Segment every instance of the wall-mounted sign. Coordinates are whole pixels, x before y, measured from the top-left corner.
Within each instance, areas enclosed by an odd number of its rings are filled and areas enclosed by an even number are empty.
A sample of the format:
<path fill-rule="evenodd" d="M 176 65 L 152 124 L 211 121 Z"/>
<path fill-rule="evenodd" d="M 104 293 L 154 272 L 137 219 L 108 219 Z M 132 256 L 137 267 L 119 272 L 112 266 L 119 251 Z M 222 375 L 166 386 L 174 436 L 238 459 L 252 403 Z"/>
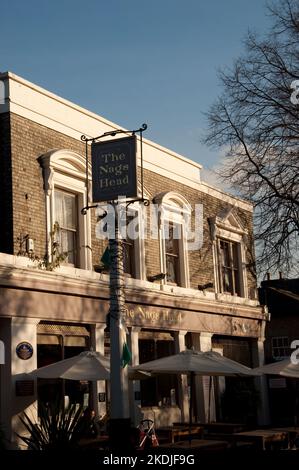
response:
<path fill-rule="evenodd" d="M 287 387 L 286 380 L 285 378 L 273 378 L 269 379 L 269 388 L 274 389 L 286 388 Z"/>
<path fill-rule="evenodd" d="M 98 394 L 98 401 L 101 402 L 105 402 L 106 400 L 106 393 L 102 392 Z"/>
<path fill-rule="evenodd" d="M 33 347 L 30 343 L 26 342 L 22 342 L 18 344 L 16 348 L 16 352 L 17 356 L 21 359 L 26 360 L 31 358 L 33 354 Z"/>
<path fill-rule="evenodd" d="M 133 304 L 126 304 L 125 313 L 126 321 L 130 323 L 146 325 L 159 325 L 167 327 L 178 325 L 180 325 L 182 318 L 181 312 L 176 309 L 169 309 L 161 307 L 149 306 L 144 306 Z"/>
<path fill-rule="evenodd" d="M 16 396 L 33 396 L 34 394 L 34 380 L 19 380 L 15 382 L 16 392 Z"/>
<path fill-rule="evenodd" d="M 136 136 L 132 136 L 119 139 L 114 139 L 109 141 L 92 143 L 91 147 L 92 165 L 92 182 L 93 202 L 107 201 L 116 199 L 120 196 L 124 196 L 128 198 L 133 198 L 137 197 L 137 171 L 136 148 Z"/>

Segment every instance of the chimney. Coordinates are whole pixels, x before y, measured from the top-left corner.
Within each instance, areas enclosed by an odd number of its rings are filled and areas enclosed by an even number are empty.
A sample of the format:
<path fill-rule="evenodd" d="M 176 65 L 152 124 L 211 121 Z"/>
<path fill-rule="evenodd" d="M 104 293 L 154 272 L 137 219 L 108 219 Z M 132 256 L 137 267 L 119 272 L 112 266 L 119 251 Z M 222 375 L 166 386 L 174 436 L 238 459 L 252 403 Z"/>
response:
<path fill-rule="evenodd" d="M 270 281 L 271 279 L 271 275 L 269 271 L 268 273 L 267 271 L 266 276 L 267 281 Z"/>
<path fill-rule="evenodd" d="M 280 280 L 283 279 L 283 275 L 282 271 L 279 271 L 279 278 Z"/>

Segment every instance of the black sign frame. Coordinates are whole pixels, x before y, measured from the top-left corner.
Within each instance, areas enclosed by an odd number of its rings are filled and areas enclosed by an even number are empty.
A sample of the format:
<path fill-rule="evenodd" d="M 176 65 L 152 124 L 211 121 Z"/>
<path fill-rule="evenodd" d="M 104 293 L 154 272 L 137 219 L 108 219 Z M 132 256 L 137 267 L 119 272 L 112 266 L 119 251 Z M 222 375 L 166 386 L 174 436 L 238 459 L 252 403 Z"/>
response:
<path fill-rule="evenodd" d="M 132 135 L 123 138 L 106 141 L 96 142 L 92 142 L 91 147 L 92 175 L 92 198 L 94 203 L 115 200 L 120 196 L 128 198 L 134 198 L 138 197 L 137 169 L 137 143 L 136 136 Z"/>

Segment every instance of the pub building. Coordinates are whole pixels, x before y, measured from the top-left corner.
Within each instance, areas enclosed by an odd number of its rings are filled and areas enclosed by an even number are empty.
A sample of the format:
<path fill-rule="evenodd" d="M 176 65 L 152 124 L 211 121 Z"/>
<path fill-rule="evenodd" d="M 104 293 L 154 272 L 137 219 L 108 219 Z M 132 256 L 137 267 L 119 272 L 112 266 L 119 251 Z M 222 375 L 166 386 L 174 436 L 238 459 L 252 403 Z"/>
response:
<path fill-rule="evenodd" d="M 90 161 L 88 167 L 89 184 L 86 183 L 85 145 L 80 136 L 94 137 L 118 129 L 117 125 L 7 71 L 0 76 L 5 88 L 5 103 L 0 105 L 0 169 L 2 180 L 0 187 L 1 213 L 0 252 L 0 338 L 5 348 L 5 363 L 0 365 L 0 422 L 8 438 L 14 443 L 18 432 L 22 431 L 18 414 L 25 410 L 36 415 L 39 402 L 52 400 L 64 394 L 65 402 L 86 404 L 89 390 L 97 397 L 97 412 L 103 416 L 109 409 L 109 385 L 102 380 L 92 384 L 58 379 L 31 379 L 29 373 L 35 369 L 78 354 L 91 348 L 109 356 L 109 326 L 106 321 L 109 308 L 109 268 L 101 262 L 108 241 L 98 236 L 100 208 L 92 208 L 82 215 L 81 208 L 92 205 Z M 255 276 L 252 220 L 253 208 L 251 204 L 201 180 L 201 165 L 143 137 L 143 192 L 150 205 L 135 201 L 127 207 L 127 219 L 138 219 L 138 228 L 147 225 L 146 237 L 126 237 L 123 242 L 124 257 L 127 341 L 131 352 L 133 365 L 182 351 L 186 347 L 201 351 L 214 350 L 248 366 L 262 365 L 264 361 L 264 335 L 268 314 L 258 302 Z M 197 377 L 195 382 L 196 396 L 195 418 L 199 421 L 251 419 L 263 425 L 268 422 L 266 389 L 262 378 L 245 379 Z M 132 423 L 138 424 L 140 419 L 147 417 L 155 420 L 156 427 L 188 419 L 188 377 L 170 375 L 130 382 L 130 411 Z M 115 182 L 126 183 L 127 162 L 120 161 L 113 169 Z M 249 403 L 239 403 L 242 397 L 250 395 L 256 388 L 259 398 L 250 416 Z M 191 221 L 197 243 L 190 247 L 185 225 L 187 220 Z M 101 184 L 104 191 L 111 176 L 103 164 Z M 140 171 L 140 140 L 137 133 L 137 146 L 139 194 L 141 190 Z M 158 208 L 158 217 L 152 222 L 153 207 Z M 168 227 L 168 237 L 164 236 L 164 226 Z"/>

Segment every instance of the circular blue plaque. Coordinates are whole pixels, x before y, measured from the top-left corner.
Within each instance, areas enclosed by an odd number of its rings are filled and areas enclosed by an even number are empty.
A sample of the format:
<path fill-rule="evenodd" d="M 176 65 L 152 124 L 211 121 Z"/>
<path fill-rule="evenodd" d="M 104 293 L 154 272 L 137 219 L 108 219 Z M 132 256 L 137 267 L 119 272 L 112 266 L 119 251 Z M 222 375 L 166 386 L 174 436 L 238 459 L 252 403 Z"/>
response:
<path fill-rule="evenodd" d="M 31 358 L 33 354 L 33 347 L 30 343 L 26 342 L 20 342 L 16 347 L 16 352 L 17 356 L 21 359 L 26 360 Z"/>

